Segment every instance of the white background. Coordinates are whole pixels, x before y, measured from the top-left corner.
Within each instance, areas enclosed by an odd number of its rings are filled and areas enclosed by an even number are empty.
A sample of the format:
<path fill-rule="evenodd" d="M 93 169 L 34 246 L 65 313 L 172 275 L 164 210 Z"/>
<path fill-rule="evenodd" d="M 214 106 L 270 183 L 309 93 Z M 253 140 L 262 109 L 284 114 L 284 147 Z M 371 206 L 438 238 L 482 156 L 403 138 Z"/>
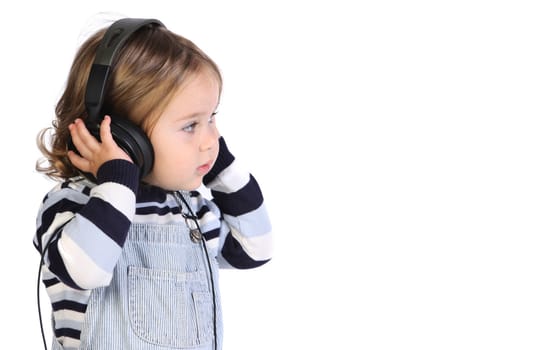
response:
<path fill-rule="evenodd" d="M 118 12 L 130 17 L 157 17 L 171 29 L 193 40 L 220 65 L 225 81 L 218 123 L 235 155 L 247 164 L 262 185 L 274 228 L 277 251 L 273 262 L 257 270 L 222 272 L 226 349 L 550 349 L 549 227 L 550 193 L 549 179 L 550 13 L 541 1 L 257 1 L 51 1 L 22 1 L 2 3 L 0 73 L 3 131 L 1 139 L 2 174 L 0 269 L 2 282 L 0 332 L 4 348 L 37 349 L 41 346 L 36 300 L 36 282 L 39 257 L 32 244 L 36 211 L 43 196 L 54 184 L 34 171 L 35 160 L 40 156 L 35 145 L 36 132 L 49 125 L 82 30 L 89 17 L 100 11 Z"/>

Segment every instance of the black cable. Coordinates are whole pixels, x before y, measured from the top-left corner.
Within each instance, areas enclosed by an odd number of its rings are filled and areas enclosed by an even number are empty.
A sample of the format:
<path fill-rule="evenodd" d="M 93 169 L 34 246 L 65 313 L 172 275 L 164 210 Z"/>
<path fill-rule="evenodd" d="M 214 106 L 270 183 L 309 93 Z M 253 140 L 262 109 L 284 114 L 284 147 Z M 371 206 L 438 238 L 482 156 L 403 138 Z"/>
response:
<path fill-rule="evenodd" d="M 44 331 L 42 318 L 40 300 L 40 291 L 41 273 L 42 265 L 44 261 L 45 250 L 41 253 L 41 258 L 38 272 L 37 291 L 37 296 L 38 314 L 41 332 L 43 343 L 44 349 L 47 350 L 47 346 Z"/>
<path fill-rule="evenodd" d="M 65 225 L 60 226 L 50 237 L 47 242 L 45 248 L 44 246 L 41 253 L 41 257 L 39 265 L 37 283 L 37 297 L 38 315 L 42 338 L 44 349 L 47 350 L 47 345 L 43 325 L 41 309 L 40 294 L 40 287 L 42 267 L 47 250 L 54 238 L 58 236 L 62 230 Z"/>
<path fill-rule="evenodd" d="M 182 194 L 179 192 L 175 192 L 177 196 L 185 205 L 189 213 L 188 215 L 184 214 L 182 209 L 182 215 L 186 220 L 190 218 L 194 221 L 196 227 L 200 235 L 200 238 L 204 252 L 205 252 L 209 273 L 213 304 L 213 327 L 214 345 L 214 349 L 217 350 L 217 316 L 216 299 L 214 283 L 212 268 L 208 251 L 206 245 L 206 241 L 203 234 L 198 221 L 198 217 L 194 213 Z M 189 227 L 192 240 L 193 240 L 194 236 L 192 232 L 193 230 Z"/>

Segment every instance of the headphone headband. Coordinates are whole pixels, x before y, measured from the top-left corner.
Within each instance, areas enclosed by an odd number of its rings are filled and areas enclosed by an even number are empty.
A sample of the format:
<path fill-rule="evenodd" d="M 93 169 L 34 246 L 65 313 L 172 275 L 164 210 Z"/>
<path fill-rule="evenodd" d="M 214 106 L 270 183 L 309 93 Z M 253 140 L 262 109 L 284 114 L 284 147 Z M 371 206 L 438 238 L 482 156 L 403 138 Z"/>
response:
<path fill-rule="evenodd" d="M 114 59 L 120 48 L 123 47 L 128 38 L 135 32 L 141 28 L 150 24 L 155 24 L 159 26 L 164 26 L 161 22 L 155 19 L 123 18 L 113 23 L 106 32 L 97 50 L 94 63 L 100 65 L 111 66 Z"/>
<path fill-rule="evenodd" d="M 163 27 L 165 26 L 158 20 L 154 19 L 124 18 L 113 23 L 106 32 L 99 45 L 88 79 L 85 96 L 85 105 L 88 116 L 88 123 L 95 124 L 99 124 L 103 117 L 102 113 L 105 90 L 111 70 L 111 65 L 119 50 L 125 43 L 130 36 L 142 27 L 152 24 Z"/>

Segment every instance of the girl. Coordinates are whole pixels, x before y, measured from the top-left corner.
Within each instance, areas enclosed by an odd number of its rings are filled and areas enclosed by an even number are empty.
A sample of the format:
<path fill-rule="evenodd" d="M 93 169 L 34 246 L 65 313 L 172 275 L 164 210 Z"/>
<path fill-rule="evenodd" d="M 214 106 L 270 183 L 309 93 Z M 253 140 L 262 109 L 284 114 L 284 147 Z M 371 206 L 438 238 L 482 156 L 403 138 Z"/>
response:
<path fill-rule="evenodd" d="M 37 140 L 47 162 L 37 164 L 37 170 L 60 182 L 45 197 L 39 210 L 34 245 L 43 256 L 42 278 L 52 305 L 53 349 L 221 349 L 223 331 L 218 286 L 218 267 L 247 269 L 260 266 L 271 259 L 271 227 L 259 186 L 253 177 L 241 168 L 216 128 L 215 117 L 222 85 L 221 75 L 215 63 L 189 40 L 171 32 L 156 20 L 124 19 L 97 33 L 82 44 L 74 60 L 64 92 L 56 107 L 56 119 L 52 127 L 42 130 Z M 150 170 L 115 138 L 115 125 L 129 123 L 144 133 L 152 148 Z M 107 33 L 118 35 L 116 25 L 123 26 L 135 26 L 114 51 L 107 65 L 96 64 L 106 52 L 98 53 L 106 44 Z M 89 101 L 93 75 L 97 67 L 107 72 L 98 107 Z M 197 190 L 204 184 L 211 192 L 210 200 Z M 100 114 L 97 130 L 93 130 L 93 113 Z"/>

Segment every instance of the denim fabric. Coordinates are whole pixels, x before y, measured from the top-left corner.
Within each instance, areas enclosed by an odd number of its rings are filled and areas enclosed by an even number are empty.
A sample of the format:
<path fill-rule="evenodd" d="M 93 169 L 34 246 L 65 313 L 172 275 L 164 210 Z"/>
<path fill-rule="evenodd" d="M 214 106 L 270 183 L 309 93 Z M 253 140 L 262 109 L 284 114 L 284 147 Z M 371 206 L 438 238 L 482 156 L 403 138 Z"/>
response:
<path fill-rule="evenodd" d="M 188 228 L 184 225 L 166 225 L 132 224 L 128 237 L 113 275 L 113 279 L 110 286 L 93 290 L 91 295 L 81 336 L 80 349 L 109 350 L 119 349 L 123 350 L 182 349 L 205 350 L 214 348 L 214 314 L 210 275 L 202 242 L 195 243 L 190 240 Z M 222 321 L 218 285 L 218 267 L 214 257 L 215 251 L 208 251 L 213 273 L 214 288 L 216 299 L 216 319 L 218 349 L 222 349 Z M 63 349 L 54 339 L 54 349 Z"/>

